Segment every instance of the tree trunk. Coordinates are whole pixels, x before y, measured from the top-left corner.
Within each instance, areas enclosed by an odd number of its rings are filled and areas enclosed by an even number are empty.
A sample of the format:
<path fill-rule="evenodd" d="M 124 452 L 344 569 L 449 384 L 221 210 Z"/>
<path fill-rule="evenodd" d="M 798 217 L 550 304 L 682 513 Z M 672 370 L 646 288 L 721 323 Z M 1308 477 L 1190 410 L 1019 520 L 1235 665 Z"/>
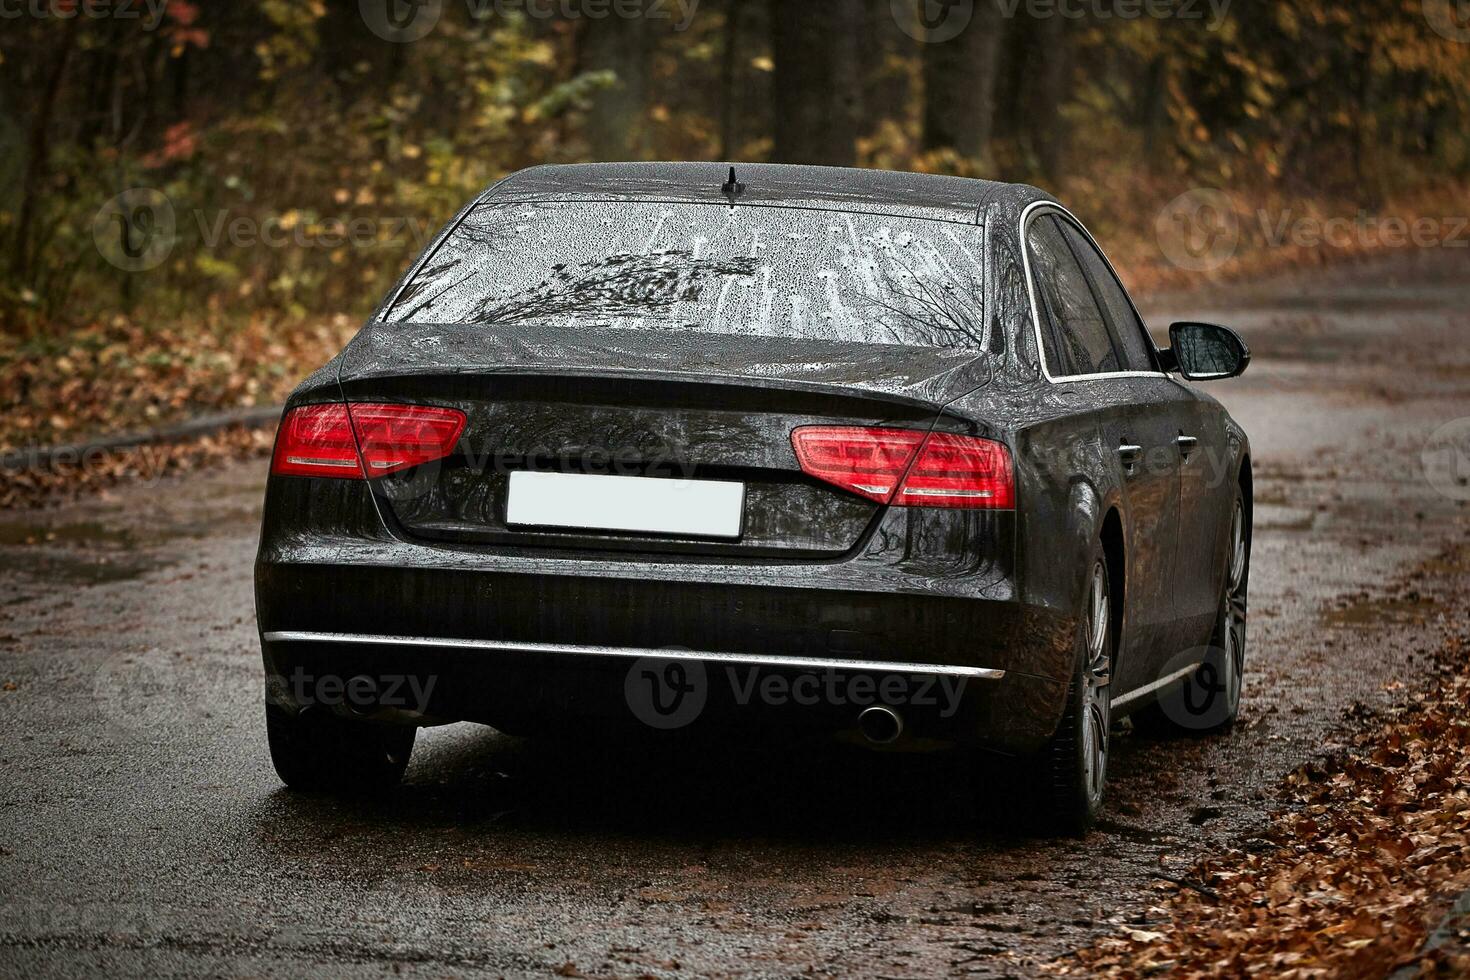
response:
<path fill-rule="evenodd" d="M 1018 142 L 1025 127 L 1022 99 L 1028 67 L 1028 29 L 1022 18 L 1007 18 L 999 29 L 1000 41 L 996 57 L 994 109 L 992 116 L 991 137 L 993 143 Z"/>
<path fill-rule="evenodd" d="M 829 0 L 824 5 L 802 0 L 770 0 L 772 54 L 775 66 L 773 82 L 774 134 L 773 158 L 779 162 L 837 165 L 852 165 L 856 159 L 856 138 L 861 100 L 861 81 L 857 63 L 856 28 L 861 0 Z"/>
<path fill-rule="evenodd" d="M 1021 100 L 1025 114 L 1026 142 L 1042 174 L 1053 179 L 1060 176 L 1067 137 L 1060 114 L 1070 77 L 1071 58 L 1066 29 L 1069 21 L 1060 16 L 1027 19 L 1029 35 L 1026 81 Z"/>
<path fill-rule="evenodd" d="M 741 13 L 744 0 L 727 0 L 721 58 L 720 91 L 720 144 L 719 157 L 723 160 L 734 160 L 738 138 L 737 126 L 740 92 L 739 80 L 740 76 L 739 65 Z"/>
<path fill-rule="evenodd" d="M 53 112 L 73 49 L 77 31 L 71 24 L 62 32 L 58 48 L 52 58 L 40 99 L 37 101 L 27 143 L 27 155 L 20 209 L 16 223 L 11 265 L 14 279 L 22 283 L 28 282 L 31 262 L 30 240 L 35 219 L 35 203 L 43 195 L 40 186 L 46 172 L 49 159 L 49 135 Z"/>
<path fill-rule="evenodd" d="M 1166 140 L 1169 125 L 1168 100 L 1170 72 L 1168 52 L 1161 52 L 1152 59 L 1144 74 L 1145 81 L 1140 103 L 1141 109 L 1138 121 L 1143 131 L 1143 146 L 1147 164 L 1154 169 L 1158 169 L 1168 145 Z"/>
<path fill-rule="evenodd" d="M 831 39 L 832 77 L 830 110 L 831 128 L 828 135 L 832 148 L 833 159 L 844 166 L 856 163 L 856 142 L 863 129 L 864 108 L 860 37 L 865 21 L 864 0 L 828 0 L 835 34 Z"/>
<path fill-rule="evenodd" d="M 614 86 L 597 94 L 593 100 L 584 129 L 593 159 L 607 161 L 636 160 L 648 156 L 648 137 L 645 115 L 648 99 L 650 61 L 653 52 L 652 35 L 644 18 L 630 18 L 613 15 L 600 20 L 589 20 L 582 26 L 580 60 L 583 71 L 610 71 L 617 77 Z"/>
<path fill-rule="evenodd" d="M 923 49 L 924 105 L 923 149 L 928 150 L 950 148 L 967 158 L 979 158 L 988 153 L 995 114 L 1001 36 L 1004 27 L 997 5 L 989 0 L 976 2 L 974 20 L 957 37 L 947 40 L 926 42 Z"/>

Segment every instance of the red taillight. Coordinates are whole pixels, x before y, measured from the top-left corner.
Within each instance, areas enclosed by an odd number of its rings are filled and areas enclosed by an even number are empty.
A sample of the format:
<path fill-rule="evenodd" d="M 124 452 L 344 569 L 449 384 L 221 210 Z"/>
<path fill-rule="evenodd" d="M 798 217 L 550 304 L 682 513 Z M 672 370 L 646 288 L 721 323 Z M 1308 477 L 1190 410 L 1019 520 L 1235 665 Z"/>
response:
<path fill-rule="evenodd" d="M 915 452 L 924 440 L 926 433 L 906 430 L 810 426 L 796 429 L 791 438 L 798 461 L 806 474 L 883 503 L 890 501 Z"/>
<path fill-rule="evenodd" d="M 291 410 L 283 420 L 272 463 L 273 475 L 361 479 L 386 475 L 446 457 L 452 452 L 467 422 L 464 413 L 454 409 L 394 404 L 356 403 L 349 406 L 341 404 L 305 406 Z"/>
<path fill-rule="evenodd" d="M 943 433 L 927 434 L 910 430 L 875 428 L 808 426 L 792 432 L 792 445 L 804 473 L 873 500 L 903 506 L 979 509 L 1012 509 L 1015 504 L 1013 473 L 1008 449 L 994 440 Z"/>

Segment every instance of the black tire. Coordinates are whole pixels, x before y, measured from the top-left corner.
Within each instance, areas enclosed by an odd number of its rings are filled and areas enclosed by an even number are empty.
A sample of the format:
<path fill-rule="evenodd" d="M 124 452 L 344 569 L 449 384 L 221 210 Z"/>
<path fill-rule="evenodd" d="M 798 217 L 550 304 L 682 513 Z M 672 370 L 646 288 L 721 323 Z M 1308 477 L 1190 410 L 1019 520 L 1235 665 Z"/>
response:
<path fill-rule="evenodd" d="M 1226 554 L 1221 599 L 1212 633 L 1195 673 L 1133 717 L 1134 729 L 1160 737 L 1215 734 L 1230 729 L 1238 720 L 1246 661 L 1247 596 L 1249 572 L 1250 530 L 1242 491 L 1237 487 L 1231 516 L 1230 543 Z"/>
<path fill-rule="evenodd" d="M 415 727 L 383 725 L 341 718 L 325 710 L 292 714 L 274 705 L 266 706 L 267 737 L 273 765 L 280 779 L 293 790 L 311 793 L 323 792 L 344 795 L 364 795 L 384 792 L 398 785 L 409 761 L 416 738 Z"/>
<path fill-rule="evenodd" d="M 1068 691 L 1066 707 L 1059 728 L 1039 757 L 1029 761 L 1034 787 L 1034 801 L 1041 826 L 1050 834 L 1081 836 L 1093 825 L 1103 805 L 1111 723 L 1110 679 L 1115 656 L 1115 632 L 1112 626 L 1112 592 L 1107 563 L 1100 553 L 1095 556 L 1084 593 L 1084 607 L 1078 628 L 1076 664 Z"/>

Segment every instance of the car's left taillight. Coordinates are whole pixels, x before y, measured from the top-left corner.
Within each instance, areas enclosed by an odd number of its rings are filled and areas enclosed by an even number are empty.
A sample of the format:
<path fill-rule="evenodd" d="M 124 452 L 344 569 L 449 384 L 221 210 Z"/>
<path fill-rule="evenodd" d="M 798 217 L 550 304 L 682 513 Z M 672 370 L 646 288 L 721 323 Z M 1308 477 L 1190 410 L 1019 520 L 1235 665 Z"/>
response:
<path fill-rule="evenodd" d="M 273 475 L 353 479 L 369 479 L 416 467 L 451 455 L 465 427 L 467 417 L 460 410 L 436 407 L 377 403 L 336 404 L 300 406 L 289 411 L 283 419 L 272 462 Z"/>

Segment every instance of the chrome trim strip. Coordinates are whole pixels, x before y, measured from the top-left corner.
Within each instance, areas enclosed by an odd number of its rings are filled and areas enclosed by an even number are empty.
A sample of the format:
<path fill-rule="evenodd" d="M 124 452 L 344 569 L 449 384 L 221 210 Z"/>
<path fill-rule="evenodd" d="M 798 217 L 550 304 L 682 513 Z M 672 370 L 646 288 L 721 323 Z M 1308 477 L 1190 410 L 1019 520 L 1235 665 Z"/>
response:
<path fill-rule="evenodd" d="M 287 462 L 297 465 L 305 465 L 329 468 L 357 468 L 358 464 L 357 460 L 337 460 L 295 456 L 287 455 Z"/>
<path fill-rule="evenodd" d="M 1112 700 L 1112 707 L 1119 707 L 1162 689 L 1190 675 L 1202 665 L 1203 661 L 1179 670 L 1143 687 L 1138 688 Z"/>
<path fill-rule="evenodd" d="M 1087 238 L 1116 277 L 1116 272 L 1107 256 L 1083 223 L 1064 207 L 1052 201 L 1036 201 L 1024 208 L 1019 220 L 1019 246 L 1021 250 L 1035 337 L 1038 348 L 1039 367 L 1046 380 L 1054 384 L 1115 378 L 1149 377 L 1169 379 L 1169 373 L 1142 371 L 1109 372 L 1079 375 L 1053 376 L 1048 369 L 1034 278 L 1026 234 L 1027 227 L 1035 211 L 1045 208 L 1055 210 L 1070 219 Z M 1138 319 L 1142 322 L 1132 298 L 1125 293 Z M 1151 337 L 1145 336 L 1145 340 L 1158 353 Z"/>
<path fill-rule="evenodd" d="M 858 661 L 833 658 L 727 653 L 688 650 L 498 641 L 381 636 L 353 634 L 288 631 L 265 632 L 264 639 L 268 642 L 303 642 L 398 646 L 595 656 L 631 659 L 652 658 L 670 660 L 692 660 L 753 666 L 846 670 L 891 673 L 926 674 L 982 680 L 1001 680 L 1007 672 L 997 669 L 911 663 Z"/>

